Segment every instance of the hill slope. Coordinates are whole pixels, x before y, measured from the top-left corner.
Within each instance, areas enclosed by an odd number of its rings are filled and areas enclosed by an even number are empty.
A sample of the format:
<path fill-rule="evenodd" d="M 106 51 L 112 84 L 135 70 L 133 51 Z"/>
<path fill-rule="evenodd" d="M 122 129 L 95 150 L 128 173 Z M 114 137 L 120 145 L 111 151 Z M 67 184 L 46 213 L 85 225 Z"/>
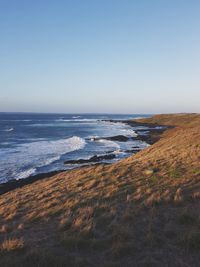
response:
<path fill-rule="evenodd" d="M 200 257 L 200 114 L 177 114 L 173 115 L 157 115 L 152 118 L 139 120 L 142 122 L 175 126 L 165 131 L 160 140 L 151 146 L 135 155 L 111 165 L 99 165 L 68 171 L 9 192 L 0 197 L 0 235 L 1 249 L 0 266 L 114 266 L 198 266 Z"/>

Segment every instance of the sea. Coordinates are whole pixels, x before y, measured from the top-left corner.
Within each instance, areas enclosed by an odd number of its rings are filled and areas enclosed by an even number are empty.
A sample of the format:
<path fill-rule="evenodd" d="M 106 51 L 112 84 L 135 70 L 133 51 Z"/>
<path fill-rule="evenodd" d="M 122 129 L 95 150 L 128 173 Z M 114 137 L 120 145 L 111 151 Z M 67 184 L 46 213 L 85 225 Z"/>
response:
<path fill-rule="evenodd" d="M 80 167 L 80 164 L 65 165 L 64 162 L 68 160 L 84 159 L 88 159 L 93 156 L 106 155 L 104 154 L 114 153 L 116 157 L 111 160 L 102 160 L 102 162 L 109 163 L 114 162 L 131 155 L 127 150 L 134 146 L 138 146 L 144 148 L 149 145 L 144 142 L 131 139 L 136 135 L 135 131 L 140 129 L 138 127 L 134 128 L 124 123 L 122 121 L 137 118 L 149 117 L 148 114 L 85 114 L 50 114 L 28 113 L 0 113 L 0 183 L 4 183 L 13 179 L 22 179 L 34 175 L 59 170 L 65 170 Z M 112 141 L 103 139 L 103 137 L 117 136 L 121 135 L 129 137 L 127 142 Z M 122 122 L 111 122 L 108 120 L 117 120 Z"/>

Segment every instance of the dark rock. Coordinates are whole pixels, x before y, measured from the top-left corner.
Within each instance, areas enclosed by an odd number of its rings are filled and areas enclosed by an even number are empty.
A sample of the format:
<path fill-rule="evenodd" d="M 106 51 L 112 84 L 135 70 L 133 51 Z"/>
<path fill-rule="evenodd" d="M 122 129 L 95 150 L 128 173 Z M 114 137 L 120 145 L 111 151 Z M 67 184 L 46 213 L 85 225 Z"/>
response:
<path fill-rule="evenodd" d="M 145 142 L 149 144 L 153 144 L 159 140 L 161 135 L 166 129 L 171 128 L 172 128 L 171 126 L 159 125 L 156 123 L 145 123 L 137 121 L 129 120 L 105 120 L 114 123 L 119 123 L 119 122 L 130 125 L 130 126 L 135 127 L 141 126 L 143 127 L 147 127 L 147 129 L 143 130 L 139 130 L 135 132 L 139 135 L 135 137 L 131 137 L 132 140 L 137 140 Z M 128 141 L 129 138 L 126 137 Z"/>
<path fill-rule="evenodd" d="M 115 158 L 116 156 L 113 154 L 108 154 L 99 156 L 96 155 L 88 159 L 84 159 L 70 160 L 63 162 L 66 164 L 81 164 L 88 163 L 99 162 L 103 160 L 110 160 Z"/>
<path fill-rule="evenodd" d="M 122 123 L 127 124 L 133 127 L 142 126 L 143 128 L 143 126 L 151 128 L 156 128 L 154 127 L 161 126 L 156 123 L 145 123 L 137 121 L 131 120 L 101 120 L 104 121 L 115 123 Z"/>
<path fill-rule="evenodd" d="M 98 140 L 96 141 L 100 140 L 104 139 L 102 140 L 118 141 L 121 142 L 125 142 L 129 140 L 129 137 L 128 137 L 121 135 L 116 135 L 118 136 L 104 137 L 98 138 L 94 138 L 94 140 Z"/>
<path fill-rule="evenodd" d="M 125 136 L 121 135 L 118 135 L 116 136 L 104 138 L 107 140 L 116 141 L 125 142 L 129 140 L 129 138 Z"/>

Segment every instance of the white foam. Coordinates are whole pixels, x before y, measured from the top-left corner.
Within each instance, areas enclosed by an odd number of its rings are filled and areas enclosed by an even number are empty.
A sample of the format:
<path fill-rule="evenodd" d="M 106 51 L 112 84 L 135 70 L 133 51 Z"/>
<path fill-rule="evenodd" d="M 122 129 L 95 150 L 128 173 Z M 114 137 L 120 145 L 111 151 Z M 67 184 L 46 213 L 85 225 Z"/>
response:
<path fill-rule="evenodd" d="M 38 167 L 45 166 L 46 166 L 60 159 L 61 155 L 60 156 L 56 156 L 51 158 L 46 159 L 45 163 Z"/>
<path fill-rule="evenodd" d="M 75 119 L 75 121 L 82 122 L 95 122 L 99 120 L 97 119 Z"/>
<path fill-rule="evenodd" d="M 22 144 L 19 146 L 19 150 L 24 152 L 28 152 L 30 155 L 35 156 L 40 156 L 44 155 L 45 156 L 49 154 L 57 156 L 60 155 L 76 150 L 83 148 L 85 145 L 85 140 L 79 137 L 75 136 L 70 138 L 53 141 L 41 141 L 28 143 Z"/>
<path fill-rule="evenodd" d="M 100 137 L 96 135 L 94 135 L 86 137 L 91 141 L 96 141 L 97 137 L 98 138 Z"/>
<path fill-rule="evenodd" d="M 81 116 L 73 116 L 72 118 L 74 119 L 81 118 Z"/>
<path fill-rule="evenodd" d="M 124 152 L 119 149 L 117 150 L 116 150 L 112 153 L 116 155 L 122 154 L 126 154 Z"/>
<path fill-rule="evenodd" d="M 9 148 L 1 149 L 0 152 L 1 161 L 1 165 L 4 166 L 5 176 L 12 178 L 25 178 L 34 173 L 36 168 L 46 166 L 56 161 L 64 154 L 77 150 L 82 149 L 86 144 L 85 140 L 77 136 L 73 136 L 73 137 L 65 139 L 50 141 L 40 141 L 22 144 L 14 148 Z"/>
<path fill-rule="evenodd" d="M 95 141 L 98 142 L 102 143 L 107 147 L 113 147 L 119 149 L 120 149 L 120 145 L 117 143 L 113 141 L 102 139 L 97 140 Z"/>
<path fill-rule="evenodd" d="M 6 132 L 10 132 L 14 130 L 14 128 L 7 128 L 9 129 L 5 129 L 2 131 Z"/>
<path fill-rule="evenodd" d="M 17 179 L 15 180 L 23 179 L 28 177 L 32 175 L 36 172 L 36 169 L 35 168 L 32 168 L 28 169 L 19 173 L 17 176 Z"/>
<path fill-rule="evenodd" d="M 21 119 L 23 120 L 17 119 L 13 119 L 5 120 L 6 119 L 0 121 L 9 121 L 7 122 L 14 121 L 25 121 L 26 122 L 31 121 L 33 120 L 25 119 Z"/>
<path fill-rule="evenodd" d="M 108 126 L 108 130 L 107 131 L 109 132 L 109 136 L 122 135 L 124 135 L 128 137 L 136 137 L 137 135 L 133 128 L 125 123 L 123 122 L 118 122 L 102 121 L 103 124 Z M 110 126 L 113 125 L 113 127 Z"/>
<path fill-rule="evenodd" d="M 18 174 L 17 175 L 17 180 L 19 179 L 23 179 L 28 177 L 36 173 L 36 168 L 28 168 L 27 170 L 23 171 Z M 56 157 L 52 157 L 47 159 L 40 164 L 39 163 L 37 167 L 43 167 L 49 165 L 54 162 L 60 159 L 60 156 L 54 156 Z"/>
<path fill-rule="evenodd" d="M 55 123 L 35 123 L 33 124 L 24 125 L 27 127 L 55 127 Z"/>
<path fill-rule="evenodd" d="M 136 137 L 137 135 L 134 130 L 130 129 L 122 129 L 121 131 L 125 133 L 127 137 L 128 136 L 134 137 L 132 136 Z"/>
<path fill-rule="evenodd" d="M 2 145 L 6 145 L 4 146 L 9 145 L 10 145 L 10 142 L 3 142 L 1 143 L 0 144 Z"/>
<path fill-rule="evenodd" d="M 54 120 L 58 122 L 64 122 L 62 121 L 66 122 L 64 121 L 68 122 L 73 121 L 72 119 L 65 119 L 62 118 Z"/>
<path fill-rule="evenodd" d="M 82 119 L 75 118 L 71 119 L 57 119 L 54 121 L 63 122 L 96 122 L 99 120 L 95 119 Z"/>

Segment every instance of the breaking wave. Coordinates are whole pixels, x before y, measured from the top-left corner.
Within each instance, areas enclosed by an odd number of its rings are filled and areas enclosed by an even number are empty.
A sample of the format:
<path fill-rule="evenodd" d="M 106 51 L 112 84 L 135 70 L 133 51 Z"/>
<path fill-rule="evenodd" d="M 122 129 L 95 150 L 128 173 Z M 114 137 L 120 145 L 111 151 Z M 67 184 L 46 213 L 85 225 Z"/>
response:
<path fill-rule="evenodd" d="M 74 116 L 74 119 L 58 119 L 55 121 L 62 122 L 96 122 L 99 120 L 95 119 L 78 119 L 78 117 L 75 118 Z"/>
<path fill-rule="evenodd" d="M 14 128 L 10 127 L 12 128 L 5 129 L 2 131 L 6 132 L 10 132 L 14 130 Z"/>
<path fill-rule="evenodd" d="M 19 173 L 16 180 L 23 179 L 28 177 L 32 175 L 36 172 L 36 168 L 31 168 L 29 169 L 28 169 Z"/>
<path fill-rule="evenodd" d="M 10 168 L 6 168 L 5 172 L 5 176 L 15 179 L 19 179 L 28 177 L 36 172 L 38 168 L 46 166 L 60 159 L 61 156 L 65 154 L 76 150 L 83 149 L 86 143 L 85 140 L 77 136 L 74 136 L 70 138 L 51 141 L 41 141 L 22 144 L 14 148 L 10 149 L 1 149 L 0 154 L 2 161 L 2 166 L 10 166 Z"/>

